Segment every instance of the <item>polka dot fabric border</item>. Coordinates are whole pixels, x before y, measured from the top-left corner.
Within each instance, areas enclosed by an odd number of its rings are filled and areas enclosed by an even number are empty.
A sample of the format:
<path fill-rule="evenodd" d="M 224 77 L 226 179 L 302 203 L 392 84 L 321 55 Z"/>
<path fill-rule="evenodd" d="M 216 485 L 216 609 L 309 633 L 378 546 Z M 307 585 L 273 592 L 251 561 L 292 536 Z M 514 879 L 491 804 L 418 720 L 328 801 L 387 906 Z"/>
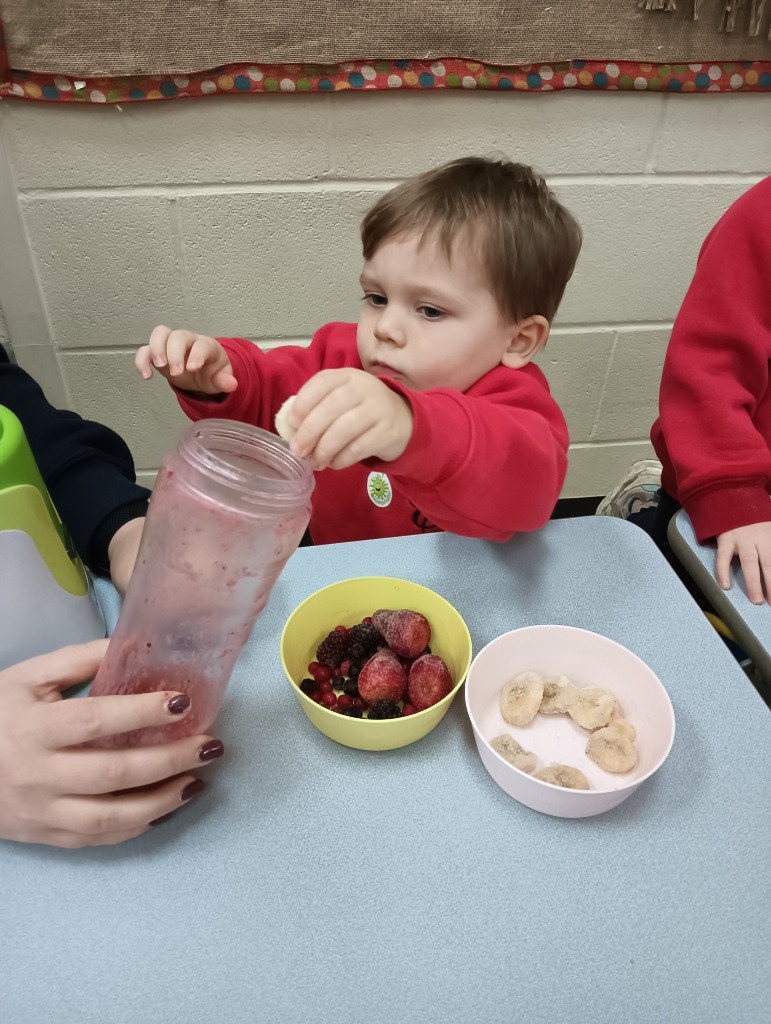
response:
<path fill-rule="evenodd" d="M 381 60 L 325 66 L 302 64 L 235 64 L 195 74 L 81 79 L 75 77 L 29 73 L 10 69 L 2 76 L 2 54 L 0 50 L 0 96 L 52 102 L 117 103 L 189 98 L 222 94 L 416 90 L 451 89 L 540 92 L 571 90 L 681 92 L 771 92 L 771 62 L 656 64 L 633 62 L 582 61 L 502 67 L 457 59 L 423 62 L 407 60 Z"/>

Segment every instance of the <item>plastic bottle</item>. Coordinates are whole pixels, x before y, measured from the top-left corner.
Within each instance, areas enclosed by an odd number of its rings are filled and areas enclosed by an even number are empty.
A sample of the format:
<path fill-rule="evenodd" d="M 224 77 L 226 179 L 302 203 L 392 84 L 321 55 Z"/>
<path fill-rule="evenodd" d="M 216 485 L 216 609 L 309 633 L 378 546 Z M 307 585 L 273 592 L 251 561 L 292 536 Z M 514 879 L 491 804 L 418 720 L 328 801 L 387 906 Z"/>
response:
<path fill-rule="evenodd" d="M 310 464 L 292 455 L 284 440 L 253 426 L 222 419 L 207 419 L 191 425 L 182 434 L 177 449 L 164 460 L 153 491 L 136 566 L 107 653 L 90 690 L 92 695 L 140 693 L 167 689 L 185 692 L 191 697 L 192 708 L 182 721 L 121 734 L 99 742 L 100 746 L 146 745 L 211 730 L 236 660 L 283 567 L 300 542 L 310 516 L 310 497 L 314 484 Z"/>

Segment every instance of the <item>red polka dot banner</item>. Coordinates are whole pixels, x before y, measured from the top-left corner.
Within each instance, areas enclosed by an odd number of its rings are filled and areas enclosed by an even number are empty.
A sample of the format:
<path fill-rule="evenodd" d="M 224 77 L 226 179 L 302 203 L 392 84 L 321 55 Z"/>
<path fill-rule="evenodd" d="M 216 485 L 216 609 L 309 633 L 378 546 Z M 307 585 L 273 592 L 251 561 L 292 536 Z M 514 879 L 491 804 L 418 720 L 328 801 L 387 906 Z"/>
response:
<path fill-rule="evenodd" d="M 563 63 L 510 66 L 495 66 L 452 58 L 427 62 L 408 60 L 375 60 L 323 66 L 300 64 L 235 64 L 189 75 L 161 75 L 114 78 L 83 78 L 25 72 L 3 66 L 4 49 L 0 38 L 0 96 L 48 102 L 121 103 L 191 98 L 225 94 L 326 92 L 379 90 L 383 91 L 449 89 L 540 92 L 575 90 L 701 93 L 708 92 L 771 92 L 771 61 L 674 64 L 655 64 L 624 61 L 575 61 Z"/>

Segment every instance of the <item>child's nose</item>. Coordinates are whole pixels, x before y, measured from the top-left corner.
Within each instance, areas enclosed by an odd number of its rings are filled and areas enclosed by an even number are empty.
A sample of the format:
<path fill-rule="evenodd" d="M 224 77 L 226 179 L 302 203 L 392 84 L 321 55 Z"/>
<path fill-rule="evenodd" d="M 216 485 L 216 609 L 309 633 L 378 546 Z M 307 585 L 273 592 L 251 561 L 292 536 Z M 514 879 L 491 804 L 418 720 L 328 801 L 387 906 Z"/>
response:
<path fill-rule="evenodd" d="M 398 346 L 404 346 L 406 338 L 403 321 L 397 310 L 391 304 L 382 308 L 375 325 L 374 332 L 377 339 L 383 342 L 389 342 Z"/>

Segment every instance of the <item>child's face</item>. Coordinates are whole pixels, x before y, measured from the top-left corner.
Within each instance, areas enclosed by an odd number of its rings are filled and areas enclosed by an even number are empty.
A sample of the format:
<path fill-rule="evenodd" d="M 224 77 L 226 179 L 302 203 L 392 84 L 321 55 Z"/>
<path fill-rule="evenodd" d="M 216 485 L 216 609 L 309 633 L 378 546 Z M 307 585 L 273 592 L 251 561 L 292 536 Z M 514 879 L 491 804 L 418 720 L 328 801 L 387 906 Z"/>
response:
<path fill-rule="evenodd" d="M 411 235 L 385 241 L 364 265 L 360 281 L 365 296 L 357 330 L 358 352 L 363 368 L 377 377 L 390 377 L 416 391 L 446 386 L 463 392 L 502 361 L 517 330 L 503 315 L 481 273 L 480 262 L 469 249 L 457 245 L 449 261 L 431 237 L 419 244 L 419 236 Z"/>

